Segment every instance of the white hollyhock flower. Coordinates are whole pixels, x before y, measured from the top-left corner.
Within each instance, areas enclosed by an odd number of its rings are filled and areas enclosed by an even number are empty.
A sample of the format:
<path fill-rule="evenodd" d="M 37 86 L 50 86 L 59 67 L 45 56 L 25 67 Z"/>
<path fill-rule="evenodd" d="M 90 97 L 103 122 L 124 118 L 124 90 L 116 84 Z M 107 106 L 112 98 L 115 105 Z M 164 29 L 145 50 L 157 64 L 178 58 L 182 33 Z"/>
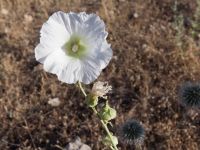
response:
<path fill-rule="evenodd" d="M 108 92 L 112 90 L 112 86 L 110 86 L 109 87 L 108 82 L 104 82 L 98 81 L 95 83 L 94 84 L 92 88 L 92 94 L 99 97 L 106 98 L 107 98 L 106 95 Z"/>
<path fill-rule="evenodd" d="M 57 75 L 59 80 L 70 84 L 75 83 L 78 81 L 88 84 L 95 80 L 99 76 L 101 71 L 107 66 L 112 56 L 112 50 L 106 40 L 107 34 L 108 34 L 105 30 L 105 24 L 97 15 L 93 14 L 87 14 L 83 12 L 77 14 L 72 12 L 66 13 L 60 11 L 55 13 L 54 13 L 42 27 L 40 32 L 41 36 L 40 38 L 40 42 L 35 49 L 35 54 L 36 60 L 43 64 L 44 64 L 44 70 Z"/>

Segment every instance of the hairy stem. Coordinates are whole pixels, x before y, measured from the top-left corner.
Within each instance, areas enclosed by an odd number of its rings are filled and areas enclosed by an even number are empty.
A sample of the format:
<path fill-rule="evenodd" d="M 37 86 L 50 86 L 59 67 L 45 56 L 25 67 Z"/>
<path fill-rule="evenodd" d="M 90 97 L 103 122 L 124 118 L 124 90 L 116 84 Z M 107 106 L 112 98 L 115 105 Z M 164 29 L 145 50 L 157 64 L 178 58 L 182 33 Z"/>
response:
<path fill-rule="evenodd" d="M 111 149 L 115 150 L 119 150 L 118 149 L 114 143 L 113 138 L 112 140 L 112 135 L 108 128 L 107 123 L 104 122 L 99 116 L 97 111 L 95 107 L 92 107 L 93 112 L 97 115 L 100 120 L 101 123 L 103 127 L 110 139 L 112 144 Z M 82 86 L 81 82 L 78 82 L 79 87 L 81 90 L 84 96 L 86 97 L 87 95 L 83 87 Z"/>

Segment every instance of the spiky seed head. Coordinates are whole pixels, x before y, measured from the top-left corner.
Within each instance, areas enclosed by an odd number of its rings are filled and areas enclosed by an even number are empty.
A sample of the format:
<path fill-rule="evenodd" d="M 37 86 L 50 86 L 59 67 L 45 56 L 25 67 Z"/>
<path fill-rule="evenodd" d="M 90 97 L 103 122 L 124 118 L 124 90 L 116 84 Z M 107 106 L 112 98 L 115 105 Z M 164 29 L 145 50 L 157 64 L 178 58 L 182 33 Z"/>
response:
<path fill-rule="evenodd" d="M 181 88 L 179 93 L 181 102 L 184 105 L 190 107 L 200 107 L 200 84 L 188 82 L 184 84 Z"/>
<path fill-rule="evenodd" d="M 134 120 L 130 120 L 126 122 L 121 126 L 120 132 L 120 136 L 122 139 L 124 141 L 129 144 L 141 145 L 143 142 L 145 134 L 144 128 L 142 126 L 138 121 Z"/>

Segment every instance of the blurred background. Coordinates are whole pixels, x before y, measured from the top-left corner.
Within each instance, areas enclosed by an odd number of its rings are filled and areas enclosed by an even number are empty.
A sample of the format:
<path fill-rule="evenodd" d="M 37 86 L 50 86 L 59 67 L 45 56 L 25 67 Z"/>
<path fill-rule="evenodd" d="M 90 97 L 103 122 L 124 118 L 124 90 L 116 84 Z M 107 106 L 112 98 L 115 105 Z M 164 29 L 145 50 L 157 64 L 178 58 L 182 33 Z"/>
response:
<path fill-rule="evenodd" d="M 101 74 L 98 80 L 103 81 L 108 81 L 113 87 L 113 91 L 109 96 L 110 104 L 117 110 L 118 115 L 117 119 L 113 121 L 114 126 L 111 131 L 118 134 L 118 129 L 124 121 L 131 119 L 135 119 L 139 121 L 145 129 L 145 139 L 141 149 L 148 150 L 200 150 L 200 110 L 188 109 L 179 104 L 178 90 L 185 81 L 199 82 L 200 78 L 200 4 L 199 0 L 92 0 L 0 0 L 0 121 L 0 150 L 30 150 L 34 149 L 47 150 L 58 150 L 66 147 L 74 138 L 78 137 L 94 150 L 101 150 L 105 149 L 101 141 L 104 132 L 98 121 L 97 117 L 87 108 L 84 102 L 84 98 L 78 88 L 74 85 L 68 85 L 60 82 L 55 75 L 44 72 L 42 65 L 35 61 L 34 48 L 39 42 L 39 32 L 42 25 L 53 12 L 60 10 L 67 12 L 71 11 L 76 12 L 85 11 L 89 13 L 96 13 L 104 20 L 109 33 L 108 38 L 109 43 L 111 43 L 114 55 L 110 64 Z M 131 150 L 136 148 L 120 141 L 119 145 L 119 149 L 124 150 Z M 57 98 L 61 104 L 55 107 L 48 104 L 48 101 Z"/>

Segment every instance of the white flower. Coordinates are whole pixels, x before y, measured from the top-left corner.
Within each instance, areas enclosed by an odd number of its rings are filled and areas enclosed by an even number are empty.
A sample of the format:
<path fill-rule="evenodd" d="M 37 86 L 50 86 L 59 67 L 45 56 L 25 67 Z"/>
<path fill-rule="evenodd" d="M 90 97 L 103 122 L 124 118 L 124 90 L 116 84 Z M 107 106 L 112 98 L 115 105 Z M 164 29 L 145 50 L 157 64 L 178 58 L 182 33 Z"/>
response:
<path fill-rule="evenodd" d="M 92 92 L 91 93 L 96 96 L 104 98 L 107 98 L 105 95 L 110 91 L 112 90 L 112 86 L 110 86 L 109 87 L 108 82 L 104 82 L 98 81 L 95 83 L 94 84 L 92 88 Z"/>
<path fill-rule="evenodd" d="M 105 24 L 97 15 L 93 14 L 87 14 L 83 12 L 77 14 L 72 12 L 66 13 L 60 11 L 55 13 L 54 13 L 42 27 L 40 32 L 41 36 L 40 38 L 40 42 L 35 49 L 35 54 L 36 60 L 43 64 L 44 64 L 44 70 L 57 75 L 59 80 L 70 84 L 75 83 L 78 81 L 88 84 L 95 80 L 99 76 L 101 72 L 108 64 L 112 56 L 112 50 L 106 40 L 107 34 L 108 34 L 105 30 Z"/>

